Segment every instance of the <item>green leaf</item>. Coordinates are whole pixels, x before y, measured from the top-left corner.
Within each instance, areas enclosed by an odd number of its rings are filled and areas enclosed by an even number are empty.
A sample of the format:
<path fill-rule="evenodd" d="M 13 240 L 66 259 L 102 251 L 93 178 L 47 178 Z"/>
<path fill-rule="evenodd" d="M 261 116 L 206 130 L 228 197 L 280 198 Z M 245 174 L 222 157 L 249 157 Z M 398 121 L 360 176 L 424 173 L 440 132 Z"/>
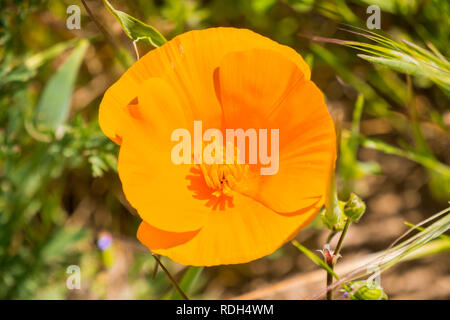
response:
<path fill-rule="evenodd" d="M 76 42 L 73 39 L 65 42 L 61 42 L 31 56 L 25 59 L 23 63 L 17 66 L 13 67 L 9 64 L 3 63 L 0 68 L 0 86 L 13 82 L 25 82 L 31 79 L 37 74 L 37 70 L 44 64 L 50 60 L 53 59 L 69 48 L 74 46 Z"/>
<path fill-rule="evenodd" d="M 193 291 L 195 284 L 197 281 L 203 269 L 203 267 L 195 267 L 191 266 L 187 268 L 187 269 L 183 276 L 183 277 L 179 284 L 180 288 L 189 296 L 189 294 Z M 178 291 L 174 290 L 171 297 L 171 300 L 181 300 L 182 298 Z"/>
<path fill-rule="evenodd" d="M 82 61 L 89 44 L 88 40 L 82 39 L 76 46 L 69 57 L 64 63 L 49 80 L 46 84 L 39 100 L 34 117 L 34 123 L 37 129 L 42 131 L 49 130 L 56 132 L 67 117 L 69 112 L 70 102 L 71 97 L 76 78 Z"/>
<path fill-rule="evenodd" d="M 167 41 L 164 36 L 160 33 L 153 27 L 144 23 L 133 17 L 119 10 L 117 10 L 106 0 L 102 0 L 107 8 L 118 21 L 129 38 L 135 41 L 143 41 L 156 47 L 163 45 Z"/>
<path fill-rule="evenodd" d="M 426 168 L 448 179 L 450 178 L 450 167 L 429 156 L 430 155 L 425 155 L 409 150 L 404 150 L 388 144 L 382 141 L 377 139 L 364 137 L 360 136 L 359 141 L 361 145 L 367 148 L 374 149 L 388 154 L 400 156 L 416 162 L 420 164 Z"/>
<path fill-rule="evenodd" d="M 66 50 L 72 47 L 77 44 L 78 40 L 76 39 L 72 39 L 67 41 L 58 43 L 45 50 L 35 54 L 25 60 L 24 63 L 28 69 L 34 70 L 38 68 L 48 61 L 54 58 L 62 53 Z"/>

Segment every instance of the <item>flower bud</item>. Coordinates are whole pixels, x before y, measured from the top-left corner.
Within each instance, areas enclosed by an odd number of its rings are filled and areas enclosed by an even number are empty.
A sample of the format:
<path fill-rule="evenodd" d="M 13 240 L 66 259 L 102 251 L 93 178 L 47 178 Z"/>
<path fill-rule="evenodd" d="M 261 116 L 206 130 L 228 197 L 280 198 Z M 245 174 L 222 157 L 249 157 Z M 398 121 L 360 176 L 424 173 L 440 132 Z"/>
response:
<path fill-rule="evenodd" d="M 344 214 L 344 207 L 345 203 L 341 201 L 335 201 L 334 204 L 332 213 L 328 208 L 327 208 L 323 210 L 321 215 L 322 221 L 327 227 L 329 229 L 335 231 L 339 231 L 343 230 L 346 221 L 346 217 Z"/>
<path fill-rule="evenodd" d="M 350 196 L 349 200 L 345 203 L 344 209 L 344 213 L 351 221 L 356 222 L 361 218 L 364 213 L 366 209 L 366 205 L 362 199 L 358 197 L 354 192 Z"/>
<path fill-rule="evenodd" d="M 351 296 L 352 301 L 353 300 L 386 300 L 389 298 L 388 297 L 384 292 L 381 286 L 375 285 L 377 286 L 370 284 L 372 285 L 363 285 L 356 290 Z"/>

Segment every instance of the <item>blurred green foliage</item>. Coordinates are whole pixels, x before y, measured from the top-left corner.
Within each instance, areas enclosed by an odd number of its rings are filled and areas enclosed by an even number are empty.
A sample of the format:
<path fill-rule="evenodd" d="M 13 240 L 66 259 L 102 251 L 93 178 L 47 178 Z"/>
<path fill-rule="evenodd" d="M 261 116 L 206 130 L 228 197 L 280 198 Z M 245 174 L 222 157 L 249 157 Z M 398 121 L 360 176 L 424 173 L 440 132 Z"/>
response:
<path fill-rule="evenodd" d="M 151 275 L 154 264 L 151 256 L 136 243 L 135 234 L 139 219 L 128 213 L 133 211 L 124 199 L 116 173 L 117 146 L 103 135 L 97 123 L 98 104 L 104 91 L 122 74 L 134 55 L 132 43 L 100 1 L 86 1 L 97 19 L 112 36 L 113 44 L 98 29 L 79 1 L 5 0 L 0 3 L 0 298 L 78 298 L 77 293 L 65 289 L 66 269 L 71 264 L 80 265 L 82 272 L 82 297 L 95 298 L 124 297 L 111 295 L 107 285 L 119 277 L 114 269 L 121 254 L 131 261 L 131 268 L 124 277 L 130 293 L 125 298 L 179 298 L 161 271 L 153 281 Z M 344 199 L 355 189 L 355 181 L 365 176 L 382 173 L 379 163 L 357 160 L 361 146 L 413 160 L 426 168 L 430 178 L 429 186 L 435 202 L 441 205 L 450 198 L 449 151 L 434 141 L 449 141 L 450 131 L 444 115 L 449 115 L 449 97 L 434 79 L 412 71 L 410 77 L 397 73 L 398 67 L 365 57 L 368 62 L 356 56 L 359 51 L 334 44 L 322 44 L 308 40 L 312 35 L 369 42 L 367 38 L 341 31 L 342 23 L 365 27 L 366 9 L 369 4 L 378 4 L 382 10 L 381 33 L 398 42 L 404 39 L 423 48 L 429 43 L 443 56 L 449 57 L 450 3 L 446 0 L 369 0 L 251 0 L 247 1 L 199 0 L 139 0 L 135 1 L 110 1 L 115 8 L 137 18 L 161 32 L 160 42 L 188 30 L 218 26 L 246 27 L 298 50 L 313 68 L 313 79 L 324 91 L 331 106 L 337 102 L 351 112 L 347 117 L 335 119 L 340 136 L 339 187 Z M 390 133 L 364 138 L 360 133 L 360 119 L 379 119 L 391 125 Z M 186 290 L 195 295 L 204 284 L 201 280 L 191 288 L 201 269 L 191 268 L 177 275 Z M 68 30 L 65 25 L 67 6 L 77 4 L 82 9 L 81 30 Z M 113 255 L 104 255 L 95 244 L 101 230 L 109 230 L 113 236 Z M 328 88 L 328 83 L 337 79 L 340 86 L 337 91 Z M 415 93 L 427 101 L 418 106 L 414 101 Z M 144 42 L 138 49 L 145 52 L 153 48 Z M 168 263 L 168 268 L 178 273 L 179 266 Z M 423 131 L 424 127 L 433 128 L 432 135 Z"/>

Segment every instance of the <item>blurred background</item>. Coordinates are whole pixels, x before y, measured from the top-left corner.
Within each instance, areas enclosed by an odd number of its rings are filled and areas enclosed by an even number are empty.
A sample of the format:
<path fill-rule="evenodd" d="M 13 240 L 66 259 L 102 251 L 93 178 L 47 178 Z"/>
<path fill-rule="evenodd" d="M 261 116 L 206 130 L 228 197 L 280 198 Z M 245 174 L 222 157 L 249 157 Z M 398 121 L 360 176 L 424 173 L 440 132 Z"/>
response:
<path fill-rule="evenodd" d="M 133 43 L 123 31 L 120 25 L 99 0 L 85 0 L 97 24 L 78 0 L 0 0 L 0 299 L 159 299 L 178 298 L 165 274 L 159 271 L 153 280 L 155 262 L 148 250 L 139 243 L 135 236 L 140 219 L 124 198 L 116 170 L 117 146 L 103 135 L 98 126 L 98 106 L 104 92 L 136 59 Z M 338 168 L 339 195 L 345 201 L 353 190 L 367 202 L 367 211 L 359 223 L 351 226 L 342 251 L 342 267 L 349 271 L 371 254 L 385 249 L 408 228 L 404 222 L 416 224 L 447 207 L 450 199 L 450 93 L 447 73 L 447 87 L 434 78 L 421 74 L 406 75 L 395 67 L 371 63 L 357 56 L 361 51 L 337 44 L 311 40 L 312 36 L 370 42 L 366 37 L 341 30 L 346 24 L 366 28 L 368 5 L 377 4 L 381 10 L 381 29 L 376 31 L 397 41 L 408 40 L 423 48 L 429 45 L 445 57 L 449 57 L 450 2 L 446 0 L 226 0 L 148 0 L 126 1 L 110 0 L 113 6 L 155 27 L 168 39 L 188 30 L 219 26 L 248 28 L 297 50 L 312 67 L 312 79 L 326 95 L 328 107 L 340 131 L 340 158 Z M 289 299 L 311 298 L 325 287 L 325 273 L 289 243 L 271 255 L 248 264 L 205 268 L 186 268 L 162 257 L 163 262 L 191 297 L 212 299 L 233 297 Z M 391 299 L 450 299 L 450 268 L 449 241 L 447 237 L 447 243 L 421 258 L 400 263 L 381 275 L 382 286 Z M 296 239 L 312 251 L 322 248 L 328 233 L 317 220 L 313 225 L 299 233 Z M 81 290 L 69 290 L 66 285 L 70 265 L 79 265 L 81 272 Z M 80 29 L 68 30 L 66 23 L 69 5 L 78 5 L 81 14 Z M 358 95 L 364 96 L 362 116 L 353 115 Z M 137 44 L 141 54 L 152 49 L 149 45 Z M 109 33 L 109 38 L 102 33 L 100 25 Z"/>

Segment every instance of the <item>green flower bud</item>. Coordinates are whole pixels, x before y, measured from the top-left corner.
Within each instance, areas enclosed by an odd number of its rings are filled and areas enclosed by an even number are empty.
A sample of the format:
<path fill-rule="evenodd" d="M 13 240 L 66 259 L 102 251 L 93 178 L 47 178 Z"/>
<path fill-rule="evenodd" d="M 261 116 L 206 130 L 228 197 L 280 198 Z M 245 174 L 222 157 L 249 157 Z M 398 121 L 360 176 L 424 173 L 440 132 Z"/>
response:
<path fill-rule="evenodd" d="M 358 197 L 354 192 L 350 196 L 349 200 L 345 203 L 344 209 L 344 213 L 351 221 L 356 222 L 361 218 L 364 213 L 366 209 L 366 205 L 362 199 Z"/>
<path fill-rule="evenodd" d="M 344 209 L 345 203 L 341 201 L 335 201 L 334 204 L 334 209 L 331 213 L 330 211 L 332 210 L 328 210 L 328 208 L 323 210 L 321 216 L 322 222 L 331 230 L 335 231 L 339 231 L 343 230 L 344 227 L 346 222 L 346 217 L 344 214 Z"/>
<path fill-rule="evenodd" d="M 388 296 L 386 295 L 381 287 L 373 284 L 372 282 L 371 285 L 363 285 L 356 290 L 351 296 L 352 301 L 353 300 L 387 300 Z"/>

